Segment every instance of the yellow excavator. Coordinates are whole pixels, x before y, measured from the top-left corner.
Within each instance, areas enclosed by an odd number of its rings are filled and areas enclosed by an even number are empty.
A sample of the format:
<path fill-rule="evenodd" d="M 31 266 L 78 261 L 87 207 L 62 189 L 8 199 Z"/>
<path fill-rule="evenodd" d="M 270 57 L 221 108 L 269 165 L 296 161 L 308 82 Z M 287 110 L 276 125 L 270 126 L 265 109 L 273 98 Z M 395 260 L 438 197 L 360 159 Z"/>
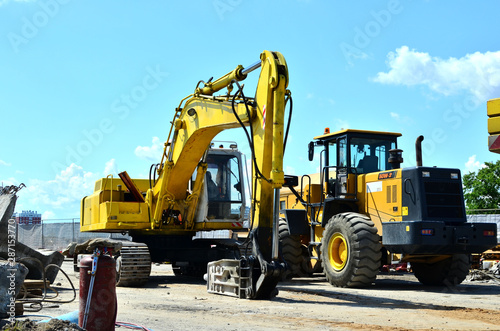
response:
<path fill-rule="evenodd" d="M 242 217 L 245 207 L 243 193 L 242 161 L 232 153 L 211 148 L 211 142 L 217 134 L 224 130 L 242 127 L 245 131 L 252 153 L 251 225 L 248 237 L 248 251 L 242 259 L 251 277 L 246 277 L 248 281 L 241 289 L 242 298 L 270 298 L 276 294 L 276 285 L 285 266 L 278 261 L 278 253 L 270 243 L 277 240 L 277 212 L 274 207 L 284 180 L 282 160 L 286 141 L 285 126 L 285 106 L 292 97 L 288 87 L 288 69 L 284 57 L 278 52 L 265 51 L 259 56 L 261 60 L 247 67 L 240 66 L 217 80 L 200 81 L 192 94 L 184 98 L 176 109 L 161 161 L 158 165 L 152 166 L 150 179 L 131 179 L 126 172 L 120 173 L 120 178 L 107 177 L 97 180 L 94 193 L 81 200 L 81 231 L 108 232 L 127 232 L 134 241 L 125 245 L 118 259 L 119 277 L 125 285 L 135 284 L 146 281 L 150 271 L 150 262 L 171 262 L 176 272 L 183 273 L 206 273 L 207 262 L 227 258 L 238 261 L 240 246 L 219 240 L 208 240 L 192 239 L 197 232 L 226 229 L 237 230 L 243 227 Z M 260 68 L 260 75 L 254 97 L 246 97 L 240 82 L 247 78 L 247 74 Z M 217 96 L 213 94 L 227 88 L 227 93 Z"/>
<path fill-rule="evenodd" d="M 417 167 L 401 168 L 402 150 L 398 149 L 397 142 L 400 133 L 347 129 L 330 133 L 328 127 L 323 134 L 316 137 L 309 145 L 309 161 L 313 160 L 315 152 L 320 149 L 319 174 L 292 178 L 288 181 L 294 184 L 283 190 L 280 199 L 282 218 L 279 225 L 279 233 L 283 257 L 288 265 L 288 276 L 301 276 L 323 271 L 331 284 L 340 287 L 366 287 L 374 282 L 381 266 L 391 263 L 391 256 L 397 255 L 402 263 L 410 262 L 415 275 L 422 284 L 436 286 L 460 284 L 469 272 L 470 254 L 482 252 L 496 245 L 497 237 L 496 223 L 468 223 L 466 217 L 460 170 L 423 166 L 421 151 L 422 135 L 416 141 Z"/>

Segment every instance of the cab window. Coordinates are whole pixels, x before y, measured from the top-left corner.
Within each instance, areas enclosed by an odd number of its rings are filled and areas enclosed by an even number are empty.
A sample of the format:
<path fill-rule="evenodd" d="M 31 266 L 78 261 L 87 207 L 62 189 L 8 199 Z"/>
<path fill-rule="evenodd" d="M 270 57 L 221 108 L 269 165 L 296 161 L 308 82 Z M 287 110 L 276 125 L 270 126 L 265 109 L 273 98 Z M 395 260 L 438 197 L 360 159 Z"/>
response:
<path fill-rule="evenodd" d="M 351 167 L 355 167 L 358 174 L 363 174 L 388 170 L 389 169 L 388 158 L 388 150 L 395 148 L 395 141 L 366 138 L 350 138 L 350 163 Z"/>

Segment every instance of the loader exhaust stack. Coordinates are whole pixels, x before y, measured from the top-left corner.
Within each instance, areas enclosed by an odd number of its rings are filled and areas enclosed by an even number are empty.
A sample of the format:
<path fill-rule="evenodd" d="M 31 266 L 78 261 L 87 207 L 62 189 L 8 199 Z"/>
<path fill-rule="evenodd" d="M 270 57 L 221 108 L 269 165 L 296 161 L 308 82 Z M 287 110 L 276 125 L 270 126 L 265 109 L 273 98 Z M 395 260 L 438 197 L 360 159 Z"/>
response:
<path fill-rule="evenodd" d="M 420 135 L 416 140 L 415 146 L 416 150 L 416 165 L 417 167 L 421 167 L 422 165 L 422 141 L 424 140 L 424 136 L 422 135 Z"/>

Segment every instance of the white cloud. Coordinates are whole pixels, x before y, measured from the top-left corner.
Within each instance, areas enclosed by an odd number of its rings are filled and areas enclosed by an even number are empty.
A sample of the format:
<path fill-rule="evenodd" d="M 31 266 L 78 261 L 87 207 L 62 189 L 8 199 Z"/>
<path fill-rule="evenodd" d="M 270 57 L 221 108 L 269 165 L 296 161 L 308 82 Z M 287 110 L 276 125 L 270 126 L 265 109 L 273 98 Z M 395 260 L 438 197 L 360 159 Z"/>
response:
<path fill-rule="evenodd" d="M 284 173 L 287 175 L 295 175 L 296 173 L 296 171 L 294 167 L 289 166 L 285 166 L 284 169 Z"/>
<path fill-rule="evenodd" d="M 402 116 L 398 113 L 392 112 L 390 112 L 390 116 L 397 122 L 401 124 L 412 124 L 413 122 L 411 118 L 407 116 Z"/>
<path fill-rule="evenodd" d="M 407 46 L 403 46 L 394 52 L 390 52 L 387 57 L 389 72 L 379 72 L 373 80 L 380 83 L 411 86 L 418 85 L 426 85 L 433 91 L 447 96 L 465 91 L 470 93 L 477 98 L 479 102 L 483 102 L 490 98 L 497 97 L 500 92 L 500 51 L 468 54 L 460 58 L 454 58 L 442 59 L 438 57 L 433 57 L 428 53 L 411 50 Z"/>
<path fill-rule="evenodd" d="M 340 119 L 335 119 L 335 129 L 330 131 L 330 132 L 334 132 L 339 130 L 348 129 L 350 128 L 350 126 L 348 122 L 344 120 Z"/>
<path fill-rule="evenodd" d="M 104 172 L 104 176 L 108 176 L 106 175 L 111 174 L 116 177 L 117 177 L 118 173 L 117 167 L 115 159 L 111 159 L 110 161 L 106 162 Z"/>
<path fill-rule="evenodd" d="M 47 220 L 54 219 L 55 217 L 55 213 L 51 211 L 46 211 L 44 212 L 43 212 L 42 216 L 42 220 Z"/>
<path fill-rule="evenodd" d="M 31 199 L 34 203 L 46 205 L 58 209 L 66 208 L 70 205 L 81 200 L 83 197 L 92 193 L 94 187 L 94 183 L 97 178 L 96 174 L 84 171 L 82 167 L 72 163 L 70 166 L 56 175 L 55 179 L 46 181 L 40 180 L 32 180 L 27 188 L 31 194 Z M 74 210 L 78 214 L 80 210 Z"/>
<path fill-rule="evenodd" d="M 82 167 L 73 163 L 50 180 L 41 180 L 35 179 L 29 180 L 26 184 L 26 188 L 20 191 L 16 209 L 18 210 L 23 209 L 36 210 L 47 218 L 79 217 L 80 211 L 80 202 L 83 197 L 89 195 L 93 192 L 95 182 L 101 175 L 85 171 Z"/>
<path fill-rule="evenodd" d="M 480 163 L 480 162 L 476 160 L 476 155 L 472 155 L 465 164 L 465 173 L 476 172 L 481 169 L 486 167 L 487 166 L 483 163 Z"/>
<path fill-rule="evenodd" d="M 0 160 L 0 166 L 11 166 L 11 164 L 6 162 L 2 160 Z"/>
<path fill-rule="evenodd" d="M 105 164 L 103 173 L 94 173 L 86 171 L 80 166 L 73 163 L 56 175 L 54 179 L 48 180 L 44 180 L 32 179 L 27 182 L 25 188 L 19 192 L 19 198 L 17 202 L 16 210 L 36 210 L 42 214 L 43 219 L 66 218 L 70 218 L 79 217 L 81 199 L 93 193 L 94 189 L 95 181 L 110 174 L 117 175 L 117 167 L 115 159 L 112 159 Z M 10 185 L 18 183 L 14 178 L 4 181 L 4 185 Z"/>
<path fill-rule="evenodd" d="M 153 137 L 151 146 L 140 146 L 136 147 L 135 151 L 135 155 L 140 158 L 152 161 L 158 161 L 161 157 L 163 150 L 164 145 L 160 140 L 158 137 Z"/>

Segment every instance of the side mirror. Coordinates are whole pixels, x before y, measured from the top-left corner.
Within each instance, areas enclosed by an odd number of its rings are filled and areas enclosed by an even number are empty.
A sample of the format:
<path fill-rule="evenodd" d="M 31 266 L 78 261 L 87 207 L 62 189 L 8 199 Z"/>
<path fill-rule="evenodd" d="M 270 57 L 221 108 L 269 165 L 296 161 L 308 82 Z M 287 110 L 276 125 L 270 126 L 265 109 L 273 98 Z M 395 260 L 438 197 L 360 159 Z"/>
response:
<path fill-rule="evenodd" d="M 310 142 L 308 145 L 308 157 L 309 161 L 313 161 L 314 155 L 314 142 Z"/>

